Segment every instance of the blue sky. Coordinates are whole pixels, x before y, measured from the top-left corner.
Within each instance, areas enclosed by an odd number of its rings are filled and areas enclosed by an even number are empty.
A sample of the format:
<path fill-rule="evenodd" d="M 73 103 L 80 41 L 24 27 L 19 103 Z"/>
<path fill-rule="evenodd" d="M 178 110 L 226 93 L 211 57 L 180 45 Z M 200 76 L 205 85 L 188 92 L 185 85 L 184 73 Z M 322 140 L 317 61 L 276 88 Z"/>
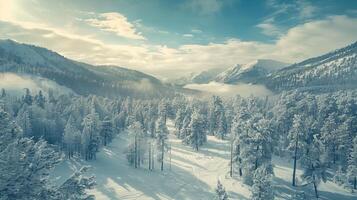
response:
<path fill-rule="evenodd" d="M 213 68 L 225 68 L 244 63 L 261 58 L 273 59 L 292 63 L 342 47 L 357 40 L 357 0 L 298 0 L 294 1 L 280 0 L 125 0 L 78 0 L 74 1 L 68 0 L 57 1 L 53 0 L 0 0 L 0 38 L 8 38 L 23 42 L 43 46 L 58 52 L 70 58 L 94 64 L 112 64 L 140 70 L 164 78 L 171 78 L 176 76 L 179 71 L 181 75 Z"/>

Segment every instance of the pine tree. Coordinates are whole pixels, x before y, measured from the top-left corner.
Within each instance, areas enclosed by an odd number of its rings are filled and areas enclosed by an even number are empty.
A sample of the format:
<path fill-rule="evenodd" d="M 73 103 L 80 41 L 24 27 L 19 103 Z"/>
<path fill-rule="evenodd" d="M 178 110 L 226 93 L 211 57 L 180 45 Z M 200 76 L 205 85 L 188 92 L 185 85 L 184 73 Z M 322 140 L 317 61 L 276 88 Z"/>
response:
<path fill-rule="evenodd" d="M 90 160 L 95 159 L 96 153 L 98 150 L 100 142 L 99 133 L 99 126 L 100 128 L 99 118 L 97 114 L 92 109 L 92 112 L 86 116 L 83 120 L 82 124 L 83 128 L 82 133 L 82 139 L 81 137 L 82 143 L 82 149 L 84 156 L 86 160 Z"/>
<path fill-rule="evenodd" d="M 217 184 L 217 186 L 215 190 L 216 194 L 215 200 L 227 200 L 229 199 L 224 187 L 218 179 Z"/>
<path fill-rule="evenodd" d="M 67 122 L 64 130 L 63 139 L 67 153 L 67 157 L 69 158 L 73 157 L 73 155 L 76 149 L 77 141 L 81 134 L 79 130 L 76 128 L 75 123 L 75 122 L 72 116 L 70 116 Z"/>
<path fill-rule="evenodd" d="M 253 182 L 252 189 L 251 188 L 252 194 L 251 199 L 254 200 L 270 200 L 274 199 L 274 193 L 272 185 L 272 176 L 266 168 L 266 166 L 261 166 L 256 170 L 255 170 L 253 178 Z"/>
<path fill-rule="evenodd" d="M 353 190 L 356 190 L 357 188 L 357 136 L 356 136 L 353 141 L 353 145 L 351 148 L 349 157 L 348 161 L 347 176 L 348 183 L 346 184 L 350 185 Z"/>
<path fill-rule="evenodd" d="M 140 122 L 134 122 L 131 126 L 130 124 L 128 131 L 129 131 L 130 141 L 128 148 L 128 151 L 127 158 L 130 164 L 134 166 L 136 168 L 140 167 L 140 163 L 144 156 L 145 151 L 144 148 L 144 139 L 145 135 L 142 126 Z"/>
<path fill-rule="evenodd" d="M 22 99 L 24 100 L 22 101 L 28 105 L 32 105 L 33 101 L 33 96 L 32 98 L 31 93 L 29 89 L 27 88 L 25 88 L 25 94 Z"/>
<path fill-rule="evenodd" d="M 328 162 L 329 165 L 332 161 L 333 164 L 336 164 L 337 158 L 337 141 L 338 143 L 337 132 L 336 115 L 335 113 L 331 113 L 325 121 L 321 129 L 321 138 L 324 144 L 325 148 L 328 158 L 332 158 L 333 159 Z"/>
<path fill-rule="evenodd" d="M 197 109 L 196 108 L 192 114 L 191 121 L 189 125 L 189 132 L 183 140 L 184 142 L 185 143 L 191 146 L 196 149 L 197 152 L 200 146 L 207 140 L 206 135 L 204 128 L 204 123 L 203 119 L 201 115 Z"/>
<path fill-rule="evenodd" d="M 305 181 L 312 184 L 314 189 L 316 198 L 318 199 L 319 197 L 318 192 L 318 188 L 317 188 L 321 181 L 326 182 L 326 169 L 325 164 L 322 159 L 321 161 L 321 157 L 323 150 L 323 145 L 319 138 L 315 135 L 312 143 L 309 149 L 309 153 L 305 162 L 304 169 L 304 171 L 302 177 Z"/>
<path fill-rule="evenodd" d="M 29 110 L 27 104 L 24 104 L 18 113 L 16 117 L 16 123 L 21 127 L 23 134 L 23 136 L 27 137 L 31 137 L 32 135 L 32 128 L 30 116 Z"/>
<path fill-rule="evenodd" d="M 210 132 L 217 137 L 223 139 L 227 133 L 227 123 L 225 113 L 225 109 L 223 105 L 223 103 L 220 97 L 216 96 L 213 96 L 213 101 L 211 106 L 210 117 L 209 122 L 210 120 Z"/>
<path fill-rule="evenodd" d="M 294 115 L 293 125 L 289 133 L 288 137 L 290 141 L 288 148 L 290 150 L 293 152 L 293 157 L 294 161 L 293 170 L 292 185 L 296 187 L 296 174 L 297 162 L 301 156 L 302 152 L 306 147 L 306 142 L 305 129 L 301 115 Z"/>
<path fill-rule="evenodd" d="M 38 94 L 39 95 L 36 95 L 34 99 L 37 106 L 42 107 L 40 108 L 44 108 L 45 107 L 46 99 L 42 93 L 41 89 Z"/>
<path fill-rule="evenodd" d="M 103 142 L 104 147 L 105 146 L 112 140 L 113 136 L 113 126 L 112 121 L 108 118 L 110 117 L 105 117 L 104 121 L 100 124 L 102 125 L 100 134 L 102 138 Z"/>
<path fill-rule="evenodd" d="M 64 199 L 71 200 L 90 200 L 95 199 L 93 195 L 89 195 L 86 193 L 86 189 L 92 189 L 96 184 L 96 183 L 93 176 L 88 177 L 83 174 L 88 171 L 89 167 L 83 167 L 77 171 L 70 177 L 58 188 L 57 195 L 58 200 Z"/>
<path fill-rule="evenodd" d="M 165 170 L 164 169 L 164 155 L 167 147 L 167 143 L 166 142 L 168 138 L 168 130 L 165 122 L 165 118 L 161 116 L 160 116 L 157 121 L 156 124 L 156 131 L 157 147 L 158 151 L 160 154 L 158 158 L 158 159 L 161 164 L 161 171 Z"/>

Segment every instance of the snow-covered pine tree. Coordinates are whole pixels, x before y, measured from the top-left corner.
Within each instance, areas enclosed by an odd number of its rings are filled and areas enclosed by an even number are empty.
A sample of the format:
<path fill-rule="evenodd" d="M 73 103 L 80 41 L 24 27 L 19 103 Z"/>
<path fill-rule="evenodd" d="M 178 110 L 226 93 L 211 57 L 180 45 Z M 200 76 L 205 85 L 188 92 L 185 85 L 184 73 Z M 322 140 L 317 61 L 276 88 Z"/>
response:
<path fill-rule="evenodd" d="M 101 125 L 101 129 L 100 134 L 102 138 L 103 144 L 105 146 L 111 141 L 113 137 L 114 131 L 112 120 L 110 120 L 110 118 L 106 116 L 102 122 Z"/>
<path fill-rule="evenodd" d="M 43 96 L 41 89 L 37 95 L 35 95 L 34 100 L 36 105 L 42 108 L 43 108 L 45 107 L 46 99 L 44 95 Z"/>
<path fill-rule="evenodd" d="M 27 88 L 25 88 L 25 94 L 22 98 L 23 102 L 27 104 L 28 105 L 32 105 L 33 101 L 33 96 L 32 98 L 31 93 L 29 89 Z"/>
<path fill-rule="evenodd" d="M 272 185 L 272 176 L 266 166 L 262 165 L 257 169 L 255 170 L 253 178 L 253 184 L 251 190 L 252 193 L 251 200 L 273 200 L 274 198 L 274 191 Z"/>
<path fill-rule="evenodd" d="M 210 127 L 210 133 L 214 135 L 219 138 L 223 139 L 227 133 L 227 123 L 225 113 L 225 109 L 223 105 L 223 103 L 220 97 L 216 96 L 213 96 L 213 101 L 211 104 L 209 121 Z"/>
<path fill-rule="evenodd" d="M 63 141 L 66 151 L 67 157 L 69 158 L 73 157 L 74 152 L 76 151 L 78 147 L 77 146 L 79 141 L 77 141 L 80 137 L 81 133 L 80 132 L 75 125 L 75 123 L 74 119 L 71 114 L 68 120 L 65 127 L 63 135 Z"/>
<path fill-rule="evenodd" d="M 127 158 L 130 164 L 134 166 L 136 168 L 140 167 L 140 163 L 144 157 L 145 149 L 146 145 L 145 144 L 145 135 L 142 126 L 140 122 L 134 122 L 134 123 L 130 125 L 128 130 L 130 138 L 129 146 L 128 147 Z"/>
<path fill-rule="evenodd" d="M 95 176 L 88 176 L 90 177 L 83 175 L 88 171 L 89 167 L 84 166 L 86 167 L 83 167 L 77 171 L 70 177 L 60 186 L 59 187 L 57 191 L 57 196 L 58 200 L 64 200 L 62 199 L 71 200 L 93 200 L 96 198 L 92 195 L 88 195 L 86 191 L 88 189 L 92 189 L 96 184 L 94 177 Z"/>
<path fill-rule="evenodd" d="M 315 193 L 315 195 L 318 200 L 319 197 L 318 192 L 318 188 L 317 188 L 321 181 L 326 182 L 326 169 L 325 164 L 321 158 L 321 154 L 322 155 L 324 150 L 323 145 L 321 141 L 317 136 L 318 135 L 314 135 L 313 143 L 309 145 L 309 152 L 305 159 L 304 166 L 304 171 L 302 177 L 308 184 L 312 183 Z"/>
<path fill-rule="evenodd" d="M 95 159 L 96 153 L 98 150 L 100 143 L 99 131 L 100 123 L 98 114 L 95 111 L 91 110 L 93 111 L 84 117 L 82 124 L 83 128 L 82 133 L 82 139 L 81 137 L 82 143 L 82 149 L 84 156 L 86 160 L 90 160 Z"/>
<path fill-rule="evenodd" d="M 157 149 L 160 155 L 158 156 L 158 160 L 161 164 L 161 166 L 160 168 L 162 172 L 164 169 L 164 155 L 167 147 L 168 131 L 165 121 L 165 119 L 163 116 L 159 116 L 158 120 L 156 122 L 156 135 L 157 145 Z"/>
<path fill-rule="evenodd" d="M 294 115 L 293 125 L 289 133 L 288 137 L 290 140 L 288 147 L 288 150 L 292 151 L 292 157 L 294 161 L 293 170 L 292 185 L 296 187 L 296 174 L 297 162 L 300 158 L 302 154 L 302 153 L 306 147 L 306 136 L 303 118 L 301 115 Z"/>
<path fill-rule="evenodd" d="M 357 136 L 356 136 L 353 141 L 353 144 L 351 148 L 348 160 L 347 177 L 347 184 L 354 190 L 356 190 L 357 188 Z"/>
<path fill-rule="evenodd" d="M 22 108 L 19 111 L 16 117 L 16 123 L 21 127 L 23 134 L 23 136 L 27 137 L 31 137 L 32 135 L 32 127 L 31 123 L 29 110 L 27 104 L 23 104 Z"/>
<path fill-rule="evenodd" d="M 326 152 L 327 156 L 329 159 L 327 164 L 336 164 L 337 158 L 337 149 L 338 143 L 337 145 L 338 139 L 337 134 L 337 126 L 338 128 L 336 121 L 337 120 L 336 113 L 332 112 L 327 118 L 324 122 L 322 127 L 321 130 L 321 140 L 322 140 L 325 147 Z"/>
<path fill-rule="evenodd" d="M 205 125 L 202 117 L 200 113 L 197 109 L 194 109 L 194 110 L 191 117 L 191 121 L 189 125 L 189 132 L 183 140 L 183 142 L 191 146 L 196 149 L 197 152 L 199 148 L 199 146 L 203 145 L 203 143 L 207 141 L 206 134 L 206 130 L 205 132 L 204 125 Z"/>
<path fill-rule="evenodd" d="M 224 187 L 218 179 L 217 184 L 217 186 L 215 190 L 216 194 L 215 200 L 227 200 L 229 199 L 226 191 Z"/>

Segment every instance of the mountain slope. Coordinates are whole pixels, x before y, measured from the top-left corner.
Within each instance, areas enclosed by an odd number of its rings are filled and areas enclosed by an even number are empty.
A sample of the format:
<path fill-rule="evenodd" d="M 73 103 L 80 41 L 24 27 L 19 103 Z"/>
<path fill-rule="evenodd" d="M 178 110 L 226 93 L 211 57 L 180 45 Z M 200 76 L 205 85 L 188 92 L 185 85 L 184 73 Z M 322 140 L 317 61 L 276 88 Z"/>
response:
<path fill-rule="evenodd" d="M 357 42 L 345 47 L 334 51 L 318 57 L 308 59 L 302 62 L 295 64 L 271 74 L 267 76 L 263 82 L 267 87 L 276 91 L 286 90 L 299 88 L 310 89 L 324 89 L 353 88 L 357 88 Z"/>
<path fill-rule="evenodd" d="M 173 80 L 167 81 L 169 82 L 177 85 L 181 85 L 194 84 L 192 83 L 199 84 L 203 84 L 208 83 L 213 80 L 217 75 L 223 71 L 225 70 L 221 68 L 212 68 L 214 69 L 210 69 L 202 71 L 198 73 L 192 73 L 187 76 L 181 77 Z"/>
<path fill-rule="evenodd" d="M 0 40 L 0 72 L 10 72 L 34 75 L 46 78 L 54 81 L 63 86 L 70 88 L 75 92 L 83 95 L 94 94 L 106 96 L 132 96 L 147 97 L 167 94 L 172 92 L 156 78 L 146 74 L 133 70 L 112 66 L 95 66 L 74 61 L 66 58 L 57 53 L 44 48 L 38 47 L 32 45 L 22 44 L 9 40 Z"/>
<path fill-rule="evenodd" d="M 257 60 L 252 62 L 244 65 L 237 65 L 225 71 L 218 75 L 215 79 L 215 81 L 219 82 L 228 83 L 236 83 L 240 82 L 249 83 L 254 83 L 258 80 L 264 77 L 268 74 L 275 71 L 279 70 L 288 65 L 287 63 L 284 63 L 277 61 L 265 59 L 259 59 Z"/>

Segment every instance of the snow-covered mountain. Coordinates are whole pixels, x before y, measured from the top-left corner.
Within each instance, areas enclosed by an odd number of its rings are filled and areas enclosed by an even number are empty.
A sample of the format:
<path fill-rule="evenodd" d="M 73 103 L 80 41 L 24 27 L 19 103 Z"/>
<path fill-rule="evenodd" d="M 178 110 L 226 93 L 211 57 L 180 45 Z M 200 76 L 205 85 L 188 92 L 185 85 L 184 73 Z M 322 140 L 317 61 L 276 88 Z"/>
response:
<path fill-rule="evenodd" d="M 141 72 L 115 66 L 96 66 L 78 62 L 68 59 L 57 53 L 44 48 L 25 44 L 21 44 L 11 40 L 0 40 L 0 72 L 9 72 L 21 74 L 27 74 L 39 76 L 56 82 L 60 85 L 64 86 L 79 94 L 85 95 L 94 94 L 108 96 L 146 96 L 161 95 L 173 92 L 159 80 L 154 77 Z"/>
<path fill-rule="evenodd" d="M 202 71 L 198 73 L 192 73 L 186 76 L 182 77 L 173 80 L 167 81 L 169 82 L 178 85 L 196 84 L 204 84 L 208 83 L 213 80 L 214 80 L 217 75 L 225 70 L 224 68 L 212 68 L 214 69 L 210 69 Z"/>
<path fill-rule="evenodd" d="M 334 51 L 318 57 L 311 58 L 278 71 L 267 76 L 263 82 L 267 87 L 276 91 L 295 89 L 299 88 L 304 89 L 335 90 L 333 89 L 356 88 L 357 86 L 357 42 L 356 42 L 348 46 Z"/>
<path fill-rule="evenodd" d="M 289 65 L 289 64 L 273 60 L 265 59 L 259 59 L 250 63 L 242 65 L 239 64 L 219 74 L 215 79 L 215 81 L 219 82 L 228 83 L 236 83 L 240 82 L 247 83 L 254 83 L 258 80 L 264 77 L 268 74 L 274 72 L 283 68 Z"/>

